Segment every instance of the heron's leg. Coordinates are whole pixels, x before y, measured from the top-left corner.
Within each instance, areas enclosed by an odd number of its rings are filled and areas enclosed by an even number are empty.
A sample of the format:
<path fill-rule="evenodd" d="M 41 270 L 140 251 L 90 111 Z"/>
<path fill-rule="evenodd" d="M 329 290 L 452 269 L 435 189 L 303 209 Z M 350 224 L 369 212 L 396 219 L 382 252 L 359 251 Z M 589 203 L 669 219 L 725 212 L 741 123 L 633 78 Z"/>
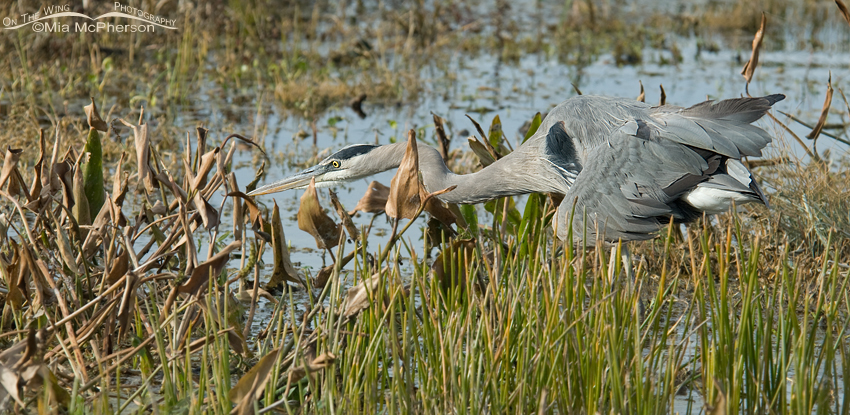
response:
<path fill-rule="evenodd" d="M 620 257 L 622 264 L 621 272 L 625 272 L 630 285 L 635 282 L 635 274 L 630 251 L 627 243 L 620 245 Z M 609 278 L 613 283 L 614 271 L 616 265 L 618 245 L 614 245 L 611 249 L 611 253 L 609 259 Z"/>
<path fill-rule="evenodd" d="M 615 275 L 617 252 L 617 245 L 613 245 L 609 256 L 608 273 L 609 283 L 613 291 L 616 274 Z"/>
<path fill-rule="evenodd" d="M 628 246 L 628 244 L 623 244 L 621 251 L 621 258 L 624 272 L 626 272 L 627 281 L 630 291 L 634 292 L 638 286 L 636 279 L 636 274 L 632 260 L 632 256 Z M 640 293 L 634 293 L 637 297 L 638 311 L 641 320 L 645 314 L 645 307 L 640 297 Z"/>
<path fill-rule="evenodd" d="M 621 254 L 623 269 L 627 274 L 628 279 L 632 283 L 636 283 L 635 278 L 635 272 L 633 266 L 631 253 L 630 252 L 628 243 L 622 245 Z"/>

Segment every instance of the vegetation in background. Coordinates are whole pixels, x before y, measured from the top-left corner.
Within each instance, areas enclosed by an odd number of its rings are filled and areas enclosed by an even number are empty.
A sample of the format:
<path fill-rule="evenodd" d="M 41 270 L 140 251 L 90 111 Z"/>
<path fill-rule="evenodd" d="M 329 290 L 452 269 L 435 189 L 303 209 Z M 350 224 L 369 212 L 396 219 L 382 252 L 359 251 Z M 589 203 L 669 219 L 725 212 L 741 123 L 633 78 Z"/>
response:
<path fill-rule="evenodd" d="M 628 280 L 616 251 L 589 250 L 556 241 L 549 226 L 555 205 L 544 195 L 531 195 L 521 210 L 511 197 L 485 205 L 486 214 L 464 206 L 443 206 L 419 189 L 415 162 L 400 170 L 392 190 L 375 183 L 354 210 L 403 217 L 431 216 L 424 230 L 413 220 L 395 219 L 389 245 L 370 246 L 371 225 L 357 227 L 340 204 L 329 215 L 313 189 L 303 196 L 298 220 L 334 262 L 314 272 L 292 266 L 278 206 L 267 207 L 246 196 L 264 174 L 261 164 L 251 184 L 237 184 L 232 159 L 240 142 L 263 161 L 261 140 L 234 135 L 215 143 L 202 128 L 184 139 L 167 126 L 173 119 L 197 110 L 191 103 L 204 95 L 223 107 L 261 105 L 269 101 L 310 121 L 330 107 L 368 100 L 379 104 L 410 103 L 452 81 L 451 54 L 496 54 L 507 63 L 533 52 L 579 67 L 608 52 L 623 66 L 641 61 L 644 44 L 675 50 L 663 33 L 752 37 L 759 28 L 762 9 L 803 16 L 791 33 L 805 33 L 806 47 L 821 48 L 813 21 L 827 10 L 821 3 L 780 1 L 711 3 L 697 19 L 685 11 L 641 18 L 614 2 L 571 1 L 558 17 L 503 1 L 490 8 L 444 2 L 375 3 L 276 3 L 221 1 L 178 10 L 178 2 L 138 2 L 137 7 L 178 18 L 176 33 L 99 36 L 97 42 L 80 35 L 17 33 L 0 39 L 0 50 L 12 58 L 0 71 L 0 135 L 5 151 L 0 185 L 0 411 L 84 413 L 266 413 L 673 413 L 846 413 L 850 410 L 849 257 L 850 160 L 817 149 L 818 134 L 801 144 L 811 153 L 808 163 L 788 157 L 749 161 L 770 190 L 771 209 L 749 207 L 683 228 L 670 227 L 657 239 L 633 245 L 637 281 Z M 479 125 L 467 153 L 440 147 L 454 169 L 472 171 L 511 151 L 497 116 L 486 131 Z M 850 113 L 839 87 L 839 94 L 812 129 L 843 139 L 847 133 L 832 127 Z M 783 48 L 777 28 L 767 21 L 762 48 Z M 273 251 L 274 264 L 262 263 L 266 251 Z M 258 307 L 272 309 L 260 322 Z M 525 137 L 541 124 L 536 116 Z M 443 129 L 435 115 L 435 135 Z"/>

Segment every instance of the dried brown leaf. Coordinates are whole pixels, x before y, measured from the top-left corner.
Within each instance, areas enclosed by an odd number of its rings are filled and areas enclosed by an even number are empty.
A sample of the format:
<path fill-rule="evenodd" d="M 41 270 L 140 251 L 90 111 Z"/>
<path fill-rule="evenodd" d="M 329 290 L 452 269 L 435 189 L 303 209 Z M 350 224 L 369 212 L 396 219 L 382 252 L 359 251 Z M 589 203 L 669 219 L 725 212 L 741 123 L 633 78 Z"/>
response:
<path fill-rule="evenodd" d="M 54 229 L 54 233 L 57 237 L 55 239 L 59 249 L 60 256 L 70 271 L 75 275 L 80 273 L 75 261 L 75 258 L 70 240 L 66 231 L 51 212 L 49 215 L 53 221 Z"/>
<path fill-rule="evenodd" d="M 295 368 L 290 373 L 289 383 L 295 383 L 302 379 L 307 375 L 326 368 L 331 365 L 334 364 L 337 358 L 332 352 L 326 352 L 316 357 L 310 362 Z"/>
<path fill-rule="evenodd" d="M 29 193 L 35 198 L 39 198 L 43 187 L 42 177 L 45 172 L 45 165 L 44 161 L 46 153 L 46 142 L 43 129 L 41 129 L 39 135 L 39 156 L 33 170 L 34 174 L 33 182 L 30 188 Z"/>
<path fill-rule="evenodd" d="M 212 169 L 220 152 L 220 147 L 215 147 L 214 149 L 202 155 L 197 174 L 191 184 L 190 190 L 194 190 L 203 189 L 207 181 L 207 176 Z"/>
<path fill-rule="evenodd" d="M 232 200 L 233 210 L 232 216 L 233 220 L 232 227 L 233 234 L 235 239 L 240 240 L 242 239 L 244 227 L 244 218 L 242 201 L 237 199 Z M 239 192 L 239 189 L 235 173 L 231 171 L 227 176 L 227 188 L 232 192 Z"/>
<path fill-rule="evenodd" d="M 831 72 L 828 80 L 826 97 L 822 109 L 820 116 L 816 124 L 811 132 L 806 137 L 813 140 L 817 139 L 822 131 L 826 121 L 831 105 L 834 90 L 831 84 Z"/>
<path fill-rule="evenodd" d="M 319 249 L 329 249 L 338 245 L 340 234 L 342 230 L 340 226 L 328 216 L 319 203 L 318 196 L 315 186 L 315 179 L 312 179 L 310 184 L 300 199 L 300 204 L 297 216 L 299 229 L 309 233 L 313 236 Z"/>
<path fill-rule="evenodd" d="M 115 258 L 114 258 L 108 271 L 106 274 L 106 284 L 111 285 L 116 282 L 129 271 L 129 266 L 130 260 L 129 253 L 126 249 L 122 249 L 119 255 Z"/>
<path fill-rule="evenodd" d="M 447 226 L 435 218 L 431 217 L 427 222 L 426 227 L 426 233 L 431 244 L 438 244 L 442 241 L 446 240 L 447 241 L 456 236 L 457 234 L 451 227 Z"/>
<path fill-rule="evenodd" d="M 185 204 L 188 202 L 188 194 L 176 183 L 171 175 L 168 171 L 164 171 L 159 173 L 155 176 L 156 180 L 166 185 L 168 189 L 172 191 L 172 193 L 179 202 Z"/>
<path fill-rule="evenodd" d="M 357 228 L 353 222 L 350 216 L 345 210 L 339 201 L 335 192 L 329 190 L 332 203 L 337 214 L 341 219 L 343 224 L 351 239 L 355 240 L 359 238 L 359 232 Z"/>
<path fill-rule="evenodd" d="M 493 160 L 499 159 L 499 155 L 488 140 L 488 134 L 484 132 L 480 124 L 476 122 L 473 118 L 466 114 L 466 116 L 473 124 L 481 136 L 483 143 L 480 143 Z M 468 139 L 477 141 L 477 139 L 474 135 Z M 488 165 L 492 163 L 491 161 Z"/>
<path fill-rule="evenodd" d="M 83 251 L 87 258 L 88 258 L 96 252 L 102 238 L 107 235 L 106 226 L 111 223 L 120 226 L 125 226 L 121 224 L 126 224 L 126 219 L 120 209 L 115 206 L 110 198 L 107 197 L 104 204 L 92 221 L 90 231 L 86 234 L 83 245 Z"/>
<path fill-rule="evenodd" d="M 150 143 L 148 135 L 148 128 L 147 124 L 134 125 L 122 119 L 119 119 L 123 124 L 133 129 L 135 146 L 137 158 L 137 167 L 140 181 L 149 193 L 159 186 L 152 169 L 150 165 Z"/>
<path fill-rule="evenodd" d="M 232 242 L 211 258 L 195 267 L 191 274 L 191 277 L 183 284 L 175 289 L 179 293 L 184 293 L 198 295 L 206 288 L 208 279 L 212 276 L 214 277 L 218 275 L 228 262 L 230 253 L 242 246 L 241 240 Z"/>
<path fill-rule="evenodd" d="M 27 292 L 27 285 L 24 277 L 29 273 L 21 268 L 27 267 L 27 263 L 23 259 L 19 251 L 20 248 L 13 239 L 9 244 L 11 255 L 7 262 L 6 257 L 0 254 L 0 261 L 2 261 L 6 272 L 2 273 L 8 292 L 6 295 L 6 302 L 10 305 L 12 310 L 20 310 L 28 297 Z"/>
<path fill-rule="evenodd" d="M 247 343 L 242 333 L 241 325 L 236 321 L 230 320 L 231 326 L 228 330 L 227 328 L 227 333 L 228 341 L 232 350 L 238 354 L 244 355 L 248 349 Z"/>
<path fill-rule="evenodd" d="M 35 339 L 35 329 L 31 324 L 28 330 L 27 339 L 23 341 L 18 341 L 6 349 L 0 351 L 0 362 L 12 369 L 17 369 L 18 363 L 22 361 L 21 356 L 26 353 L 26 350 L 33 348 L 29 338 Z"/>
<path fill-rule="evenodd" d="M 121 298 L 113 298 L 101 306 L 89 317 L 87 322 L 77 331 L 77 342 L 86 342 L 90 337 L 96 333 L 103 333 L 105 322 L 109 319 L 114 320 L 114 312 Z"/>
<path fill-rule="evenodd" d="M 252 301 L 254 297 L 254 289 L 247 289 L 236 295 L 239 301 L 248 303 Z M 277 305 L 278 301 L 273 295 L 264 289 L 258 286 L 257 291 L 257 296 L 265 298 L 266 300 L 275 305 Z"/>
<path fill-rule="evenodd" d="M 725 395 L 722 390 L 718 390 L 718 393 L 712 405 L 706 405 L 705 411 L 707 415 L 726 415 L 727 399 Z"/>
<path fill-rule="evenodd" d="M 75 167 L 73 178 L 73 193 L 72 193 L 74 204 L 71 210 L 76 220 L 79 225 L 91 225 L 92 221 L 89 208 L 88 200 L 85 194 L 84 184 L 82 170 L 79 163 Z M 80 237 L 85 238 L 88 230 L 81 229 L 82 236 Z"/>
<path fill-rule="evenodd" d="M 136 290 L 140 282 L 139 276 L 133 272 L 129 272 L 125 281 L 125 287 L 123 291 L 120 305 L 117 311 L 117 317 L 119 329 L 117 341 L 120 342 L 126 333 L 133 314 L 135 304 Z"/>
<path fill-rule="evenodd" d="M 12 367 L 17 370 L 21 370 L 26 366 L 33 364 L 33 358 L 37 355 L 38 347 L 38 342 L 36 336 L 37 335 L 36 330 L 31 326 L 24 341 L 23 340 L 24 345 L 23 352 L 18 356 L 17 360 Z"/>
<path fill-rule="evenodd" d="M 198 158 L 197 157 L 201 155 L 206 153 L 206 145 L 207 137 L 209 130 L 202 127 L 197 127 L 196 130 L 197 140 L 198 146 L 197 148 L 196 163 Z M 187 146 L 187 150 L 191 151 L 191 147 Z M 192 157 L 189 155 L 187 155 L 187 158 Z M 187 134 L 187 141 L 188 139 L 188 132 Z"/>
<path fill-rule="evenodd" d="M 191 185 L 195 180 L 194 172 L 191 166 L 191 162 L 188 158 L 183 158 L 182 161 L 184 169 L 185 174 L 183 177 L 183 188 L 189 189 Z M 187 139 L 187 145 L 188 143 L 188 137 Z"/>
<path fill-rule="evenodd" d="M 443 249 L 433 263 L 431 268 L 436 278 L 440 281 L 443 288 L 447 290 L 456 287 L 465 287 L 470 265 L 474 257 L 474 251 L 476 244 L 475 239 L 465 239 L 463 240 L 455 240 L 447 247 Z"/>
<path fill-rule="evenodd" d="M 384 211 L 390 192 L 390 188 L 376 181 L 371 181 L 367 190 L 363 197 L 358 202 L 354 209 L 348 213 L 353 216 L 358 211 L 369 213 L 380 213 Z"/>
<path fill-rule="evenodd" d="M 85 114 L 86 114 L 89 127 L 104 132 L 108 132 L 108 125 L 101 117 L 98 111 L 93 97 L 91 97 L 91 104 L 84 107 Z"/>
<path fill-rule="evenodd" d="M 576 83 L 571 83 L 571 85 L 576 93 L 576 94 L 580 96 L 583 95 L 582 91 L 581 91 Z"/>
<path fill-rule="evenodd" d="M 232 402 L 238 405 L 244 401 L 253 401 L 254 397 L 262 393 L 276 364 L 280 348 L 272 350 L 264 356 L 244 375 L 239 380 L 235 386 L 229 392 L 229 397 Z"/>
<path fill-rule="evenodd" d="M 311 285 L 315 288 L 324 288 L 327 283 L 332 275 L 335 265 L 333 264 L 324 267 L 320 269 L 313 281 Z"/>
<path fill-rule="evenodd" d="M 129 187 L 129 175 L 125 175 L 122 169 L 126 154 L 123 151 L 116 166 L 115 173 L 113 177 L 112 198 L 113 202 L 119 207 L 123 205 L 123 202 Z"/>
<path fill-rule="evenodd" d="M 486 167 L 495 162 L 495 158 L 490 154 L 485 146 L 476 138 L 476 137 L 472 136 L 468 138 L 468 144 L 470 148 L 478 158 L 480 163 L 482 167 Z"/>
<path fill-rule="evenodd" d="M 63 408 L 67 409 L 71 398 L 69 392 L 60 385 L 58 379 L 46 364 L 42 363 L 38 365 L 37 378 L 34 379 L 36 383 L 32 386 L 48 384 L 46 389 L 50 394 L 51 400 L 54 400 L 60 404 Z"/>
<path fill-rule="evenodd" d="M 417 213 L 422 202 L 426 195 L 420 183 L 419 174 L 419 170 L 418 149 L 414 130 L 410 129 L 408 133 L 408 143 L 405 153 L 396 173 L 391 182 L 389 197 L 385 209 L 388 216 L 399 219 L 404 218 L 413 219 Z"/>
<path fill-rule="evenodd" d="M 31 326 L 26 339 L 16 343 L 0 354 L 0 397 L 3 397 L 2 392 L 4 392 L 13 398 L 18 405 L 25 406 L 21 400 L 20 390 L 26 383 L 24 370 L 33 365 L 32 358 L 35 353 L 36 349 L 35 329 Z M 0 403 L 5 403 L 2 399 Z"/>
<path fill-rule="evenodd" d="M 160 201 L 162 200 L 157 200 L 154 204 L 154 205 L 150 207 L 150 212 L 156 215 L 163 216 L 167 214 L 168 212 L 168 208 Z"/>
<path fill-rule="evenodd" d="M 21 381 L 19 372 L 6 367 L 5 365 L 0 364 L 0 384 L 9 396 L 21 407 L 25 407 L 24 402 L 20 399 L 19 392 L 19 384 Z"/>
<path fill-rule="evenodd" d="M 193 200 L 195 207 L 200 215 L 204 226 L 208 230 L 209 230 L 217 226 L 220 222 L 219 215 L 216 209 L 202 196 L 200 191 L 196 191 Z"/>
<path fill-rule="evenodd" d="M 835 2 L 845 20 L 850 24 L 850 12 L 845 4 L 840 0 L 835 0 Z"/>
<path fill-rule="evenodd" d="M 473 119 L 472 117 L 467 114 L 465 114 L 468 119 L 472 122 L 477 131 L 480 135 L 482 138 L 486 138 L 487 136 L 483 129 L 478 122 Z"/>
<path fill-rule="evenodd" d="M 26 198 L 27 201 L 30 202 L 34 200 L 30 194 L 28 189 L 19 170 L 16 166 L 12 171 L 9 181 L 8 189 L 7 190 L 9 194 L 14 195 L 20 195 Z"/>
<path fill-rule="evenodd" d="M 56 132 L 54 144 L 49 162 L 43 167 L 42 182 L 43 187 L 48 187 L 51 193 L 60 191 L 62 188 L 60 176 L 54 171 L 59 161 L 59 148 L 61 139 L 59 133 L 59 129 L 55 129 Z"/>
<path fill-rule="evenodd" d="M 186 264 L 184 275 L 193 276 L 194 269 L 198 266 L 198 251 L 195 246 L 195 239 L 193 236 L 193 229 L 190 223 L 191 219 L 188 214 L 186 205 L 182 203 L 178 203 L 179 210 L 178 215 L 180 230 L 175 229 L 174 234 L 179 234 L 182 229 L 182 235 L 180 240 L 170 248 L 174 252 L 185 244 Z M 163 244 L 165 247 L 167 244 Z"/>
<path fill-rule="evenodd" d="M 434 121 L 435 125 L 435 130 L 437 138 L 438 150 L 442 158 L 447 161 L 449 160 L 449 152 L 450 140 L 447 135 L 444 128 L 444 119 L 440 117 L 432 112 L 432 117 Z"/>
<path fill-rule="evenodd" d="M 18 388 L 23 387 L 25 392 L 38 390 L 44 392 L 43 396 L 47 398 L 48 405 L 53 406 L 57 404 L 66 409 L 70 401 L 70 394 L 60 386 L 56 377 L 48 367 L 48 366 L 40 362 L 29 362 L 25 365 L 12 368 L 0 364 L 0 380 L 2 384 L 2 389 L 0 389 L 0 397 L 5 388 L 16 401 L 19 401 Z M 11 384 L 12 376 L 8 376 L 8 371 L 14 372 L 15 381 L 14 386 Z M 42 400 L 39 400 L 39 408 L 43 407 Z M 48 413 L 45 409 L 37 413 Z M 56 407 L 54 411 L 60 408 Z"/>
<path fill-rule="evenodd" d="M 275 201 L 273 209 L 271 224 L 272 248 L 274 256 L 274 267 L 270 279 L 265 288 L 269 290 L 283 286 L 286 281 L 292 282 L 304 286 L 305 284 L 302 277 L 292 265 L 281 221 L 279 208 Z"/>
<path fill-rule="evenodd" d="M 8 146 L 5 154 L 4 163 L 2 169 L 0 172 L 0 189 L 2 189 L 5 184 L 12 176 L 13 171 L 16 169 L 18 161 L 23 150 L 21 149 L 13 149 Z"/>
<path fill-rule="evenodd" d="M 225 183 L 230 181 L 230 175 L 234 174 L 233 170 L 228 173 L 228 169 L 227 166 L 231 164 L 233 156 L 237 147 L 236 143 L 232 143 L 227 153 L 220 152 L 216 158 L 216 164 L 217 170 L 216 175 L 221 177 Z M 239 191 L 238 187 L 231 189 L 231 191 Z M 224 145 L 220 148 L 224 149 Z"/>
<path fill-rule="evenodd" d="M 350 261 L 354 259 L 357 250 L 355 250 L 342 257 L 337 259 L 335 263 L 321 268 L 313 280 L 312 287 L 315 288 L 324 288 L 327 283 L 334 273 L 334 269 L 337 268 L 341 269 L 347 265 Z"/>
<path fill-rule="evenodd" d="M 43 306 L 49 301 L 53 301 L 55 298 L 51 293 L 50 288 L 44 278 L 50 278 L 42 270 L 38 263 L 29 245 L 24 244 L 20 246 L 20 253 L 26 265 L 19 268 L 21 274 L 18 278 L 19 287 L 26 295 L 33 310 Z M 35 298 L 29 293 L 29 288 L 25 286 L 31 283 L 34 288 Z"/>
<path fill-rule="evenodd" d="M 73 146 L 69 146 L 66 151 L 66 152 L 63 156 L 63 161 L 65 161 L 69 162 L 72 167 L 76 162 L 79 159 L 80 155 Z"/>
<path fill-rule="evenodd" d="M 745 65 L 741 72 L 741 74 L 745 77 L 747 85 L 751 82 L 755 70 L 758 64 L 760 46 L 761 46 L 765 30 L 766 21 L 766 17 L 764 13 L 762 13 L 760 27 L 753 39 L 751 57 Z"/>
<path fill-rule="evenodd" d="M 58 163 L 53 163 L 51 168 L 52 174 L 50 187 L 55 191 L 68 191 L 68 196 L 71 197 L 70 193 L 73 186 L 73 162 L 68 159 L 62 159 L 64 160 Z M 69 200 L 70 204 L 66 203 L 65 206 L 69 208 L 73 205 L 73 200 Z"/>
<path fill-rule="evenodd" d="M 353 98 L 349 101 L 349 105 L 356 114 L 362 119 L 366 118 L 367 114 L 363 111 L 362 106 L 363 101 L 367 98 L 367 94 L 362 93 L 358 96 Z"/>
<path fill-rule="evenodd" d="M 244 192 L 238 191 L 227 193 L 227 197 L 237 197 L 245 201 L 244 207 L 246 207 L 248 211 L 250 221 L 254 230 L 263 229 L 263 219 L 262 214 L 258 206 L 254 201 L 252 197 L 247 196 Z M 241 210 L 244 212 L 244 209 Z M 240 217 L 240 221 L 242 220 Z"/>
<path fill-rule="evenodd" d="M 369 307 L 373 294 L 379 286 L 381 279 L 381 273 L 375 273 L 372 277 L 348 289 L 342 314 L 345 318 L 350 318 L 358 314 L 363 310 Z"/>
<path fill-rule="evenodd" d="M 438 198 L 432 197 L 427 199 L 426 204 L 425 211 L 429 213 L 433 217 L 443 223 L 444 225 L 449 226 L 457 222 L 457 216 L 449 209 Z"/>
<path fill-rule="evenodd" d="M 245 192 L 249 193 L 257 188 L 257 185 L 262 178 L 264 177 L 265 173 L 264 169 L 265 161 L 263 161 L 259 169 L 255 173 L 255 175 L 251 182 L 245 187 Z"/>

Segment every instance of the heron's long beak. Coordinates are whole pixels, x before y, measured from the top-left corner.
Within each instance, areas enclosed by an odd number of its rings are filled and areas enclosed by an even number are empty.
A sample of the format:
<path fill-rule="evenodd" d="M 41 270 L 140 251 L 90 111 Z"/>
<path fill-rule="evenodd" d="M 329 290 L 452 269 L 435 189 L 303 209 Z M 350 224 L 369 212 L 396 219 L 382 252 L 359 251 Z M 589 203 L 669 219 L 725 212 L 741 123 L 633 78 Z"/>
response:
<path fill-rule="evenodd" d="M 322 175 L 324 172 L 324 168 L 320 165 L 316 165 L 291 176 L 270 184 L 261 187 L 249 193 L 248 196 L 254 196 L 270 194 L 292 189 L 304 188 L 308 186 L 312 178 Z"/>

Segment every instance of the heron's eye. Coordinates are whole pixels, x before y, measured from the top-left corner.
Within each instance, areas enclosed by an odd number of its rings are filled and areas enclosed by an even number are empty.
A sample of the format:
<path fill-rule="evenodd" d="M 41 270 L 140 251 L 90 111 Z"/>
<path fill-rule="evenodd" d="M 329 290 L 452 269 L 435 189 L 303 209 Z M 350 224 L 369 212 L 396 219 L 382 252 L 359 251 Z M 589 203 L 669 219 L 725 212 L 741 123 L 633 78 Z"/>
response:
<path fill-rule="evenodd" d="M 340 162 L 335 160 L 333 161 L 331 162 L 333 163 L 331 163 L 334 168 L 339 168 L 340 166 Z"/>

